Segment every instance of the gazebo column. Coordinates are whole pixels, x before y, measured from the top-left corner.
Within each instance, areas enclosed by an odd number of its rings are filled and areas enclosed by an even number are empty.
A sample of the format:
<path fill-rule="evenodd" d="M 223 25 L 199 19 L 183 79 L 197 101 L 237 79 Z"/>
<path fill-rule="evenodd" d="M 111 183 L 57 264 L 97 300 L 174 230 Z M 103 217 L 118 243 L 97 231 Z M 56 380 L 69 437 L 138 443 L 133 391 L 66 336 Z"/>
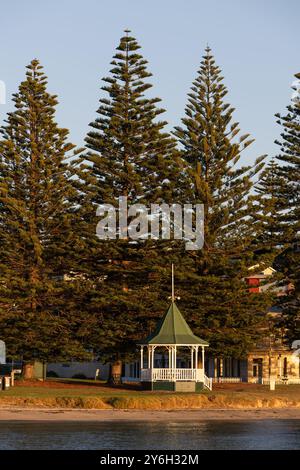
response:
<path fill-rule="evenodd" d="M 178 368 L 177 367 L 177 347 L 175 344 L 174 351 L 174 369 Z"/>
<path fill-rule="evenodd" d="M 177 349 L 176 345 L 174 346 L 173 347 L 173 356 L 172 373 L 173 381 L 176 381 L 176 370 L 177 366 L 176 365 Z"/>
<path fill-rule="evenodd" d="M 204 348 L 202 345 L 202 366 L 203 372 L 205 367 L 205 363 L 204 360 L 205 360 L 204 357 L 205 359 L 204 352 Z"/>
<path fill-rule="evenodd" d="M 154 359 L 155 347 L 153 346 L 151 346 L 151 369 L 155 368 L 154 367 Z"/>
<path fill-rule="evenodd" d="M 191 346 L 191 369 L 195 368 L 194 367 L 194 348 L 195 347 Z"/>
<path fill-rule="evenodd" d="M 152 344 L 150 347 L 150 362 L 151 378 L 151 383 L 153 380 L 153 376 L 154 360 L 154 356 L 155 348 Z"/>
<path fill-rule="evenodd" d="M 151 347 L 152 346 L 148 345 L 148 359 L 147 368 L 150 369 L 151 367 Z"/>
<path fill-rule="evenodd" d="M 144 346 L 141 346 L 140 351 L 140 369 L 143 369 L 144 367 L 143 358 L 143 354 Z"/>

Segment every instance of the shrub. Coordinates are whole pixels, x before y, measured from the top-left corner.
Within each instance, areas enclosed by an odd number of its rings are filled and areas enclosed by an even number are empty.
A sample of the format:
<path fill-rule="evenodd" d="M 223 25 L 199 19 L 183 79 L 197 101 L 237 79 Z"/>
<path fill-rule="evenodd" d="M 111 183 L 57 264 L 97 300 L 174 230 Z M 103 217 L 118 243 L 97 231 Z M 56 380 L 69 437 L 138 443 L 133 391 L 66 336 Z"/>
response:
<path fill-rule="evenodd" d="M 54 371 L 51 370 L 47 372 L 47 377 L 57 378 L 59 377 L 57 373 Z"/>
<path fill-rule="evenodd" d="M 75 374 L 71 377 L 74 379 L 87 379 L 87 378 L 84 374 L 78 373 L 76 374 Z"/>

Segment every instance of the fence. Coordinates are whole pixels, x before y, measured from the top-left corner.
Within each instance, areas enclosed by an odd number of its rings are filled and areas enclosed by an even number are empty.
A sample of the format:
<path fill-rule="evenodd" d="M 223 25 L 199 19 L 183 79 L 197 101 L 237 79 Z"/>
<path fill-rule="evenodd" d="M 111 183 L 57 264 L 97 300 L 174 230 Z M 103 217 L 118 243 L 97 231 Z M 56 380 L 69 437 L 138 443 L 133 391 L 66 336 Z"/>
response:
<path fill-rule="evenodd" d="M 244 380 L 240 377 L 214 377 L 213 379 L 212 377 L 212 382 L 215 383 L 240 383 Z"/>
<path fill-rule="evenodd" d="M 277 378 L 273 380 L 275 380 L 275 384 L 278 385 L 300 385 L 300 378 Z M 262 379 L 261 383 L 265 385 L 270 385 L 270 379 L 268 378 L 264 379 Z"/>

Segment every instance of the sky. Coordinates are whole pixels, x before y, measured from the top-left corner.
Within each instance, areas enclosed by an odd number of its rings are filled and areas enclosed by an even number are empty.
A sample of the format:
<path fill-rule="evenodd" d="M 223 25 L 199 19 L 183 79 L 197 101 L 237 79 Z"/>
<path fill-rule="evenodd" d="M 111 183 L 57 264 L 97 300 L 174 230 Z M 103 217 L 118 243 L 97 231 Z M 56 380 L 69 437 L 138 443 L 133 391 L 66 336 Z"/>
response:
<path fill-rule="evenodd" d="M 190 86 L 196 75 L 205 48 L 208 43 L 224 76 L 224 82 L 228 89 L 227 101 L 235 108 L 234 118 L 240 123 L 242 133 L 250 133 L 256 142 L 244 153 L 242 163 L 251 164 L 258 155 L 267 154 L 271 157 L 279 151 L 273 141 L 279 137 L 281 131 L 273 114 L 284 111 L 292 96 L 291 87 L 295 74 L 300 72 L 299 38 L 300 1 L 296 0 L 90 0 L 5 0 L 0 0 L 1 21 L 0 36 L 0 80 L 5 81 L 7 94 L 6 104 L 0 104 L 0 124 L 5 118 L 5 114 L 12 109 L 11 96 L 25 76 L 25 66 L 34 58 L 38 58 L 43 66 L 48 77 L 48 88 L 50 92 L 58 95 L 59 103 L 56 116 L 59 126 L 69 128 L 71 141 L 81 147 L 88 129 L 88 124 L 95 118 L 99 98 L 105 93 L 100 90 L 102 77 L 108 74 L 111 60 L 124 29 L 129 28 L 142 47 L 141 52 L 149 62 L 149 71 L 153 73 L 151 80 L 153 87 L 147 95 L 162 97 L 162 105 L 166 111 L 164 117 L 168 122 L 168 130 L 181 123 Z"/>

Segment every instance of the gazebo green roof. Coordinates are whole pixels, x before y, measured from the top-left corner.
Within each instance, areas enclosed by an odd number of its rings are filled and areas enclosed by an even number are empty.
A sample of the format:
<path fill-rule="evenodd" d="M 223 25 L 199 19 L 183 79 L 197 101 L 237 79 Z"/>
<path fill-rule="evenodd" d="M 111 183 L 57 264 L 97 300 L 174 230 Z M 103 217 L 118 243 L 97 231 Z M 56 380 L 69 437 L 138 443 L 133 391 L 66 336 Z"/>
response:
<path fill-rule="evenodd" d="M 155 345 L 170 345 L 174 344 L 181 345 L 195 345 L 208 346 L 209 344 L 205 341 L 194 335 L 174 301 L 173 300 L 164 316 L 158 323 L 154 332 L 148 336 L 145 340 L 140 342 L 139 344 L 146 345 L 150 344 Z"/>

